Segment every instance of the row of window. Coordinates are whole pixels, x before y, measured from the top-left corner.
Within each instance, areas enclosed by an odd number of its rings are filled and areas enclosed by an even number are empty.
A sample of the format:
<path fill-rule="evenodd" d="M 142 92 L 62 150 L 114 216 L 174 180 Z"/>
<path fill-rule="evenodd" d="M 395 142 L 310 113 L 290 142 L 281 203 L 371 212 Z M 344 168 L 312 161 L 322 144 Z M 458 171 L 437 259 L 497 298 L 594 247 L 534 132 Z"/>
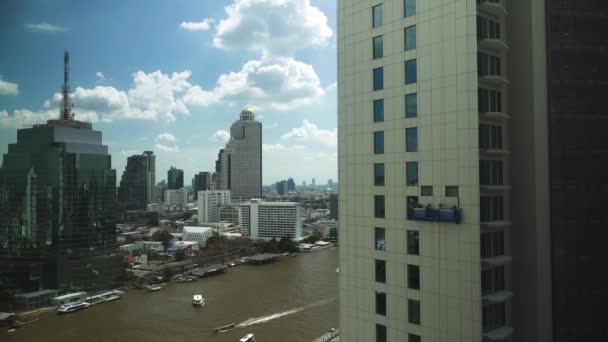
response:
<path fill-rule="evenodd" d="M 416 265 L 411 265 L 407 264 L 407 279 L 408 289 L 420 290 L 420 266 Z M 379 259 L 375 259 L 375 282 L 386 284 L 386 261 Z"/>
<path fill-rule="evenodd" d="M 404 50 L 407 51 L 415 49 L 417 44 L 416 37 L 416 26 L 415 25 L 408 27 L 404 28 Z M 383 35 L 373 37 L 372 42 L 372 53 L 373 59 L 378 59 L 384 57 L 384 50 L 383 48 L 384 44 Z"/>
<path fill-rule="evenodd" d="M 485 124 L 479 124 L 479 148 L 484 149 L 502 149 L 503 147 L 502 127 L 500 126 Z"/>
<path fill-rule="evenodd" d="M 481 281 L 482 295 L 485 295 L 501 291 L 505 289 L 505 273 L 504 266 L 483 270 L 481 276 Z"/>
<path fill-rule="evenodd" d="M 417 82 L 417 59 L 413 59 L 404 62 L 405 67 L 404 69 L 405 75 L 404 73 L 405 84 L 413 84 Z M 384 90 L 384 67 L 373 68 L 373 90 L 375 91 Z"/>
<path fill-rule="evenodd" d="M 387 340 L 387 333 L 386 326 L 381 324 L 376 324 L 376 342 L 386 342 Z M 410 333 L 408 333 L 408 338 L 407 342 L 421 342 L 421 337 L 418 335 Z M 409 308 L 408 311 L 409 313 Z"/>
<path fill-rule="evenodd" d="M 414 186 L 418 185 L 418 162 L 406 162 L 406 185 L 410 186 Z M 374 186 L 385 186 L 385 170 L 384 163 L 374 163 Z"/>
<path fill-rule="evenodd" d="M 477 20 L 477 35 L 478 39 L 501 39 L 501 29 L 500 24 L 490 19 L 478 15 Z"/>
<path fill-rule="evenodd" d="M 417 93 L 405 94 L 405 114 L 406 118 L 412 118 L 417 116 Z M 377 99 L 373 101 L 373 122 L 384 122 L 384 99 Z"/>
<path fill-rule="evenodd" d="M 501 69 L 501 58 L 496 56 L 490 55 L 482 52 L 478 52 L 478 75 L 483 76 L 499 76 L 502 74 Z"/>
<path fill-rule="evenodd" d="M 419 245 L 419 232 L 412 230 L 407 230 L 407 254 L 412 255 L 419 255 L 420 248 Z M 374 246 L 375 250 L 381 251 L 385 251 L 386 232 L 385 228 L 375 227 L 374 230 Z"/>
<path fill-rule="evenodd" d="M 411 299 L 408 299 L 408 322 L 414 324 L 420 325 L 420 301 Z M 386 294 L 381 292 L 376 292 L 375 294 L 376 310 L 376 314 L 386 316 Z"/>
<path fill-rule="evenodd" d="M 480 210 L 482 221 L 503 220 L 502 206 L 503 202 L 501 196 L 492 196 L 488 197 L 481 197 Z M 385 218 L 385 196 L 381 195 L 374 195 L 374 218 Z M 418 196 L 407 196 L 406 199 L 408 209 L 415 208 L 419 205 Z M 458 186 L 446 186 L 446 197 L 458 197 Z"/>
<path fill-rule="evenodd" d="M 479 179 L 480 185 L 503 185 L 503 160 L 480 160 L 479 175 Z"/>
<path fill-rule="evenodd" d="M 498 90 L 482 88 L 478 88 L 478 104 L 479 112 L 502 112 L 502 92 Z"/>
<path fill-rule="evenodd" d="M 480 236 L 480 250 L 481 258 L 489 258 L 504 255 L 504 231 L 497 231 L 493 232 L 482 233 Z"/>
<path fill-rule="evenodd" d="M 384 22 L 383 8 L 383 4 L 379 4 L 372 7 L 372 27 L 374 28 L 382 26 Z M 403 5 L 404 10 L 403 17 L 408 17 L 412 16 L 416 14 L 416 0 L 403 0 L 404 7 Z"/>
<path fill-rule="evenodd" d="M 418 140 L 417 127 L 412 127 L 410 128 L 406 128 L 406 152 L 418 152 L 418 146 L 417 144 Z M 373 144 L 374 154 L 384 154 L 384 131 L 375 131 L 373 137 Z"/>

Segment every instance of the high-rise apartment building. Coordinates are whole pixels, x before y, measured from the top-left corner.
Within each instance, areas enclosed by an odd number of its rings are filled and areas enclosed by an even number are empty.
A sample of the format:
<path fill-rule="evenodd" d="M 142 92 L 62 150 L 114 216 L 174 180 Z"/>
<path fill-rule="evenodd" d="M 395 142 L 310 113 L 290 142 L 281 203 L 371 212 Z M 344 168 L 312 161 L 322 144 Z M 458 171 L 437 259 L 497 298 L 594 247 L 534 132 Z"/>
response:
<path fill-rule="evenodd" d="M 146 209 L 147 204 L 155 202 L 155 157 L 152 151 L 146 151 L 140 155 L 134 155 L 127 158 L 127 164 L 121 178 L 120 185 L 118 189 L 118 200 L 122 207 L 127 210 L 139 210 Z"/>
<path fill-rule="evenodd" d="M 608 90 L 608 75 L 601 67 L 607 50 L 608 3 L 599 1 L 503 0 L 432 1 L 410 0 L 338 0 L 338 134 L 341 241 L 340 254 L 340 334 L 347 341 L 561 341 L 606 340 L 608 334 L 600 321 L 608 279 L 597 270 L 608 258 L 608 252 L 603 246 L 607 218 L 602 210 L 608 143 L 604 136 L 608 115 L 601 104 L 601 95 Z"/>
<path fill-rule="evenodd" d="M 181 188 L 179 189 L 169 189 L 165 190 L 165 204 L 169 206 L 185 206 L 188 202 L 188 190 L 185 188 Z"/>
<path fill-rule="evenodd" d="M 184 184 L 184 174 L 183 170 L 175 168 L 176 167 L 171 166 L 167 174 L 168 185 L 168 189 L 179 189 L 183 188 Z"/>
<path fill-rule="evenodd" d="M 113 288 L 123 269 L 122 255 L 116 254 L 115 216 L 116 206 L 116 172 L 112 168 L 107 146 L 102 144 L 102 132 L 93 130 L 90 123 L 75 120 L 70 103 L 68 77 L 69 56 L 67 51 L 64 56 L 65 69 L 60 118 L 17 131 L 17 142 L 9 145 L 0 168 L 0 282 L 7 288 L 13 288 L 26 292 L 48 289 L 64 291 L 79 289 L 94 290 Z"/>
<path fill-rule="evenodd" d="M 205 191 L 198 191 L 198 223 L 212 223 L 219 222 L 219 206 L 223 204 L 230 204 L 230 190 L 209 190 Z"/>
<path fill-rule="evenodd" d="M 239 120 L 233 123 L 230 130 L 231 137 L 224 149 L 220 150 L 216 164 L 216 172 L 219 176 L 217 177 L 218 189 L 225 190 L 231 190 L 231 195 L 233 200 L 247 200 L 252 198 L 261 197 L 262 183 L 262 126 L 260 122 L 255 120 L 254 113 L 248 109 L 243 109 L 240 114 Z"/>
<path fill-rule="evenodd" d="M 201 191 L 211 190 L 212 179 L 212 175 L 211 172 L 200 172 L 194 176 L 192 184 L 193 189 L 196 200 L 198 197 L 198 192 Z"/>

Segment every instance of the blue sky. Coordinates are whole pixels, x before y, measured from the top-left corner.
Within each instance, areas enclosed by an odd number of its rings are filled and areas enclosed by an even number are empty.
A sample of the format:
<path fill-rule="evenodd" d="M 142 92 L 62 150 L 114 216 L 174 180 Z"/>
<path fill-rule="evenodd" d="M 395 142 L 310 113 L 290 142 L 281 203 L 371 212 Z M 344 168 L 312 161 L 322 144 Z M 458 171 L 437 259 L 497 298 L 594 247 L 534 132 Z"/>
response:
<path fill-rule="evenodd" d="M 263 183 L 267 184 L 292 176 L 298 184 L 315 176 L 318 184 L 337 177 L 336 144 L 336 83 L 335 0 L 242 0 L 220 1 L 181 0 L 177 1 L 42 1 L 7 0 L 0 2 L 0 39 L 4 48 L 0 58 L 0 153 L 6 153 L 8 144 L 16 142 L 16 129 L 57 116 L 58 93 L 62 78 L 63 51 L 67 49 L 71 55 L 71 90 L 77 119 L 94 122 L 94 128 L 103 132 L 104 143 L 109 146 L 118 175 L 122 174 L 127 155 L 153 149 L 157 155 L 157 181 L 166 178 L 166 172 L 171 165 L 184 169 L 188 183 L 195 171 L 212 171 L 218 150 L 225 144 L 226 132 L 243 107 L 250 105 L 263 125 Z"/>

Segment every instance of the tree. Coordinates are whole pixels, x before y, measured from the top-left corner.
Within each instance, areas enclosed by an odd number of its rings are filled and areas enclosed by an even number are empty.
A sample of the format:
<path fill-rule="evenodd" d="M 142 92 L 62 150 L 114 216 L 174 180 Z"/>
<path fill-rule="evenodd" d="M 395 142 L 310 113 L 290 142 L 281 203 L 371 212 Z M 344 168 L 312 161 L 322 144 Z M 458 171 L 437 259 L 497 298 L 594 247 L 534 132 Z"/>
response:
<path fill-rule="evenodd" d="M 185 251 L 182 249 L 180 249 L 176 251 L 175 256 L 175 261 L 183 261 L 185 258 Z"/>
<path fill-rule="evenodd" d="M 279 250 L 283 253 L 286 252 L 291 253 L 296 252 L 299 250 L 298 249 L 295 242 L 288 237 L 284 237 L 279 240 L 278 245 Z"/>
<path fill-rule="evenodd" d="M 278 254 L 280 251 L 276 238 L 273 238 L 272 240 L 265 242 L 262 246 L 262 252 L 265 253 L 269 253 Z"/>
<path fill-rule="evenodd" d="M 156 241 L 161 242 L 165 251 L 168 247 L 169 248 L 171 240 L 173 239 L 173 236 L 167 230 L 163 229 L 162 230 L 158 230 L 154 232 L 152 236 L 152 240 Z"/>
<path fill-rule="evenodd" d="M 162 276 L 164 280 L 169 280 L 174 275 L 174 271 L 172 268 L 168 267 L 167 267 L 162 270 Z"/>
<path fill-rule="evenodd" d="M 308 243 L 314 244 L 314 243 L 323 238 L 323 234 L 317 229 L 314 229 L 311 235 L 304 239 L 303 242 Z"/>

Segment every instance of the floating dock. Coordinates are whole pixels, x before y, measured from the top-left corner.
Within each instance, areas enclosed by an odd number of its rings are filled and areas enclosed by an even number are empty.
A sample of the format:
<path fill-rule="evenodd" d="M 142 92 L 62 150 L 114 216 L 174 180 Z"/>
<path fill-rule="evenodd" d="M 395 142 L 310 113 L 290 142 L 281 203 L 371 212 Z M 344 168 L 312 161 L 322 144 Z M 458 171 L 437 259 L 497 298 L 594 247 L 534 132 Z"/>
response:
<path fill-rule="evenodd" d="M 222 265 L 218 264 L 219 265 L 214 265 L 207 267 L 198 269 L 191 271 L 191 274 L 198 277 L 206 277 L 219 274 L 225 273 L 228 268 L 226 265 Z"/>
<path fill-rule="evenodd" d="M 248 264 L 261 265 L 271 263 L 277 261 L 281 255 L 279 254 L 275 254 L 265 253 L 263 254 L 259 254 L 249 257 L 247 261 Z"/>

